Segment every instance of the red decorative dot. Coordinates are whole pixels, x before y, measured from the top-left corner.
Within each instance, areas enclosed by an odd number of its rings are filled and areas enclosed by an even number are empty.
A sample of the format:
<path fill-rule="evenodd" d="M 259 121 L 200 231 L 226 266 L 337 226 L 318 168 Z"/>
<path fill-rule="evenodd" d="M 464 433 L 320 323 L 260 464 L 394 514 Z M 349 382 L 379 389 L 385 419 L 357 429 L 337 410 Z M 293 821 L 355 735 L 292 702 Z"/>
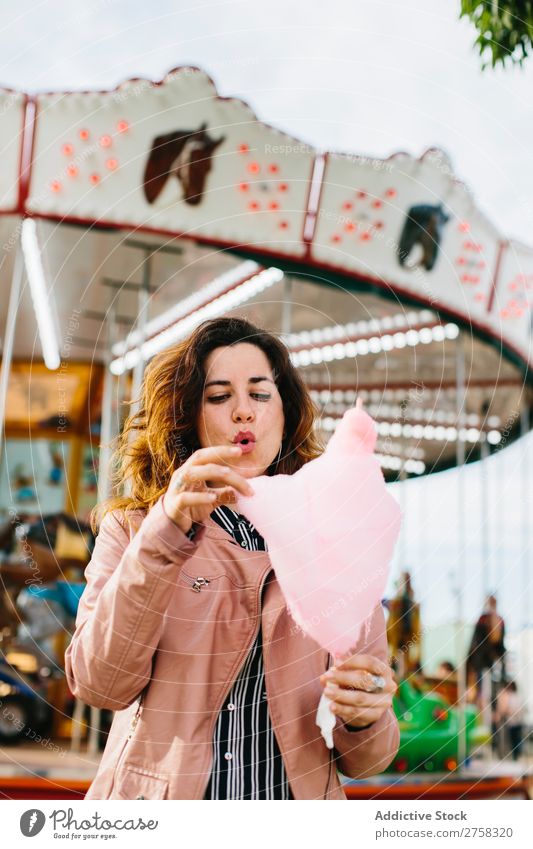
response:
<path fill-rule="evenodd" d="M 270 210 L 275 211 L 279 209 L 279 203 L 276 201 L 271 201 L 268 206 Z"/>
<path fill-rule="evenodd" d="M 479 292 L 476 292 L 474 296 L 475 300 L 480 302 L 485 300 L 485 296 L 483 293 Z"/>
<path fill-rule="evenodd" d="M 386 197 L 392 198 L 396 196 L 397 193 L 395 189 L 393 188 L 388 188 L 385 193 Z"/>
<path fill-rule="evenodd" d="M 74 151 L 73 145 L 69 143 L 65 143 L 62 147 L 62 153 L 66 156 L 72 156 L 72 155 Z"/>
<path fill-rule="evenodd" d="M 464 265 L 466 262 L 466 261 L 465 257 L 461 256 L 459 256 L 456 260 L 456 264 L 460 265 Z"/>
<path fill-rule="evenodd" d="M 249 184 L 245 182 L 241 182 L 239 185 L 239 189 L 241 192 L 245 192 L 249 190 Z"/>
<path fill-rule="evenodd" d="M 356 224 L 352 221 L 347 221 L 344 226 L 345 231 L 348 232 L 353 232 L 356 228 Z"/>
<path fill-rule="evenodd" d="M 55 193 L 57 193 L 61 191 L 62 186 L 60 182 L 56 180 L 55 180 L 51 182 L 50 187 L 51 191 Z"/>
<path fill-rule="evenodd" d="M 288 189 L 288 184 L 286 183 L 280 183 L 278 187 L 279 191 L 284 192 L 286 192 Z"/>
<path fill-rule="evenodd" d="M 371 233 L 367 231 L 366 231 L 362 233 L 360 237 L 362 241 L 367 241 L 371 239 Z"/>
<path fill-rule="evenodd" d="M 94 173 L 89 176 L 89 180 L 93 185 L 97 185 L 100 181 L 101 179 L 99 174 L 95 173 Z"/>
<path fill-rule="evenodd" d="M 108 158 L 106 162 L 106 167 L 110 170 L 116 170 L 118 166 L 118 160 L 115 158 Z"/>
<path fill-rule="evenodd" d="M 357 197 L 363 199 L 367 197 L 367 192 L 362 190 L 359 190 L 356 194 Z"/>
<path fill-rule="evenodd" d="M 465 221 L 461 221 L 463 222 L 460 222 L 458 228 L 460 232 L 469 232 L 470 230 L 470 223 Z"/>
<path fill-rule="evenodd" d="M 258 162 L 254 161 L 253 161 L 248 164 L 247 169 L 250 173 L 255 174 L 259 173 L 260 169 L 260 166 Z"/>
<path fill-rule="evenodd" d="M 99 142 L 102 148 L 107 148 L 111 146 L 112 142 L 111 136 L 109 135 L 102 135 Z"/>
<path fill-rule="evenodd" d="M 501 317 L 505 319 L 509 317 L 509 311 L 504 309 L 505 310 L 501 310 L 500 315 Z"/>
<path fill-rule="evenodd" d="M 80 129 L 78 134 L 80 139 L 84 141 L 88 140 L 90 135 L 89 131 L 87 129 L 83 128 L 84 129 Z"/>
<path fill-rule="evenodd" d="M 241 143 L 238 148 L 239 153 L 244 154 L 248 153 L 249 151 L 249 145 L 246 143 Z"/>
<path fill-rule="evenodd" d="M 253 201 L 248 204 L 248 209 L 251 211 L 255 211 L 259 210 L 259 203 L 255 201 Z"/>
<path fill-rule="evenodd" d="M 271 163 L 268 168 L 269 172 L 272 173 L 278 173 L 279 171 L 279 166 L 275 163 Z"/>
<path fill-rule="evenodd" d="M 515 281 L 508 286 L 508 289 L 511 291 L 515 291 L 518 289 L 518 285 Z"/>
<path fill-rule="evenodd" d="M 345 210 L 350 210 L 353 208 L 353 204 L 349 201 L 345 201 L 342 205 L 342 208 Z"/>
<path fill-rule="evenodd" d="M 376 221 L 374 225 L 375 228 L 378 229 L 382 229 L 384 225 L 385 224 L 381 221 Z"/>
<path fill-rule="evenodd" d="M 480 260 L 477 264 L 477 267 L 481 269 L 485 268 L 486 267 L 486 263 L 484 260 Z"/>
<path fill-rule="evenodd" d="M 282 229 L 287 229 L 289 225 L 287 221 L 283 220 L 279 222 L 279 228 Z"/>
<path fill-rule="evenodd" d="M 341 236 L 338 234 L 333 234 L 331 238 L 331 241 L 335 243 L 337 243 L 341 241 Z"/>
<path fill-rule="evenodd" d="M 75 177 L 77 176 L 79 172 L 78 167 L 72 164 L 70 164 L 67 168 L 67 173 L 69 177 Z"/>
<path fill-rule="evenodd" d="M 377 208 L 381 208 L 383 202 L 379 199 L 375 199 L 372 203 L 372 207 Z"/>
<path fill-rule="evenodd" d="M 123 119 L 117 122 L 117 130 L 119 133 L 123 133 L 129 130 L 130 125 L 129 125 L 128 121 L 127 121 Z"/>

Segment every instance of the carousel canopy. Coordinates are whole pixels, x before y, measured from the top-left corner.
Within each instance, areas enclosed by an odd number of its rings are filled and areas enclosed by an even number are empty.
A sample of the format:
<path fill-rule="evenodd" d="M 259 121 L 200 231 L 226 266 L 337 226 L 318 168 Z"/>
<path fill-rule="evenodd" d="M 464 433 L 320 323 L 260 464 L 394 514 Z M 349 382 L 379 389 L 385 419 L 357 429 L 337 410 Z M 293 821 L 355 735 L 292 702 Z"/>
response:
<path fill-rule="evenodd" d="M 331 433 L 345 408 L 361 393 L 377 423 L 384 471 L 418 474 L 454 465 L 458 440 L 466 445 L 467 460 L 516 436 L 520 408 L 532 401 L 523 393 L 532 360 L 533 249 L 506 238 L 480 211 L 467 187 L 455 177 L 447 155 L 434 147 L 417 158 L 400 152 L 385 160 L 354 154 L 324 153 L 261 122 L 243 101 L 219 97 L 209 76 L 195 68 L 177 68 L 159 83 L 131 79 L 114 91 L 57 93 L 30 96 L 10 91 L 0 92 L 0 130 L 4 140 L 0 178 L 0 238 L 3 246 L 2 287 L 8 292 L 21 234 L 29 278 L 33 261 L 41 263 L 46 299 L 39 301 L 32 286 L 23 288 L 13 356 L 20 361 L 40 357 L 44 331 L 54 337 L 61 363 L 106 362 L 118 378 L 186 334 L 206 316 L 236 313 L 283 335 L 318 404 L 324 433 Z M 462 344 L 465 387 L 457 387 L 457 340 Z M 43 311 L 50 309 L 50 322 L 43 324 Z"/>

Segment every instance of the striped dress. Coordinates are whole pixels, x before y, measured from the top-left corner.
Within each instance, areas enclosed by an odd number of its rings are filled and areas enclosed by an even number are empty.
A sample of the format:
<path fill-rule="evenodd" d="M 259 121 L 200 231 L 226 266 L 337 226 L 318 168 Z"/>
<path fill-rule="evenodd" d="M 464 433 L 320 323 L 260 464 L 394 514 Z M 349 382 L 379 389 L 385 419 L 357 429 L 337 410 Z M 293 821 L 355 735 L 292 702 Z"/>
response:
<path fill-rule="evenodd" d="M 208 786 L 204 798 L 210 800 L 275 799 L 280 800 L 293 799 L 281 755 L 270 719 L 264 675 L 261 628 L 218 717 L 213 736 L 213 766 Z M 211 517 L 243 547 L 249 550 L 267 550 L 266 543 L 248 520 L 227 506 L 223 505 L 214 510 Z"/>

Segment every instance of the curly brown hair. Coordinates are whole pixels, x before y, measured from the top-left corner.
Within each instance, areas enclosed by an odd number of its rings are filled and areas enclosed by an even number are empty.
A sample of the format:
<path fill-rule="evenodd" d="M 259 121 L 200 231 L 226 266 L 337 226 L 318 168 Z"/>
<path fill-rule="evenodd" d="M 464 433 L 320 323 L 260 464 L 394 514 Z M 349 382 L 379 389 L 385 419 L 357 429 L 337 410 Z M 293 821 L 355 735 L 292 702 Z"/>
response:
<path fill-rule="evenodd" d="M 268 358 L 283 405 L 285 429 L 280 458 L 264 472 L 270 475 L 278 473 L 291 474 L 322 453 L 323 447 L 314 429 L 316 408 L 300 375 L 292 364 L 286 346 L 275 336 L 243 319 L 226 317 L 206 321 L 199 325 L 187 339 L 157 355 L 147 367 L 135 411 L 127 418 L 112 459 L 112 479 L 115 491 L 125 482 L 129 483 L 129 495 L 115 495 L 94 508 L 91 518 L 94 530 L 110 510 L 149 510 L 167 489 L 173 472 L 199 447 L 196 426 L 203 396 L 206 358 L 213 349 L 248 341 L 260 348 Z"/>

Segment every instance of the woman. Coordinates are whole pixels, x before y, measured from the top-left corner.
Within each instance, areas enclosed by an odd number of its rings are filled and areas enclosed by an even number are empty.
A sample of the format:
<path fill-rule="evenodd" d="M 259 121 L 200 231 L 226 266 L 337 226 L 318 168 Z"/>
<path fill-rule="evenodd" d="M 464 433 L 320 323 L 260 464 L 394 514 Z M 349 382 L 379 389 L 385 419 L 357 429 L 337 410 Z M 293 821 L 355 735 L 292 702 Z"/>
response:
<path fill-rule="evenodd" d="M 117 711 L 102 760 L 87 798 L 109 799 L 290 799 L 345 798 L 336 770 L 353 777 L 372 775 L 388 767 L 399 745 L 398 725 L 391 705 L 396 686 L 389 667 L 382 606 L 375 607 L 367 644 L 357 646 L 354 655 L 328 672 L 329 655 L 293 625 L 269 561 L 266 543 L 249 522 L 230 507 L 238 494 L 253 494 L 253 477 L 263 474 L 292 473 L 321 452 L 313 432 L 314 407 L 281 341 L 243 320 L 224 318 L 203 323 L 184 343 L 158 356 L 147 368 L 139 411 L 127 421 L 120 441 L 118 481 L 129 481 L 130 496 L 110 500 L 99 508 L 100 527 L 71 644 L 66 653 L 66 675 L 73 694 L 89 704 Z M 337 719 L 332 750 L 327 749 L 314 719 L 324 685 Z M 368 692 L 372 674 L 384 677 L 385 685 L 380 692 Z"/>

